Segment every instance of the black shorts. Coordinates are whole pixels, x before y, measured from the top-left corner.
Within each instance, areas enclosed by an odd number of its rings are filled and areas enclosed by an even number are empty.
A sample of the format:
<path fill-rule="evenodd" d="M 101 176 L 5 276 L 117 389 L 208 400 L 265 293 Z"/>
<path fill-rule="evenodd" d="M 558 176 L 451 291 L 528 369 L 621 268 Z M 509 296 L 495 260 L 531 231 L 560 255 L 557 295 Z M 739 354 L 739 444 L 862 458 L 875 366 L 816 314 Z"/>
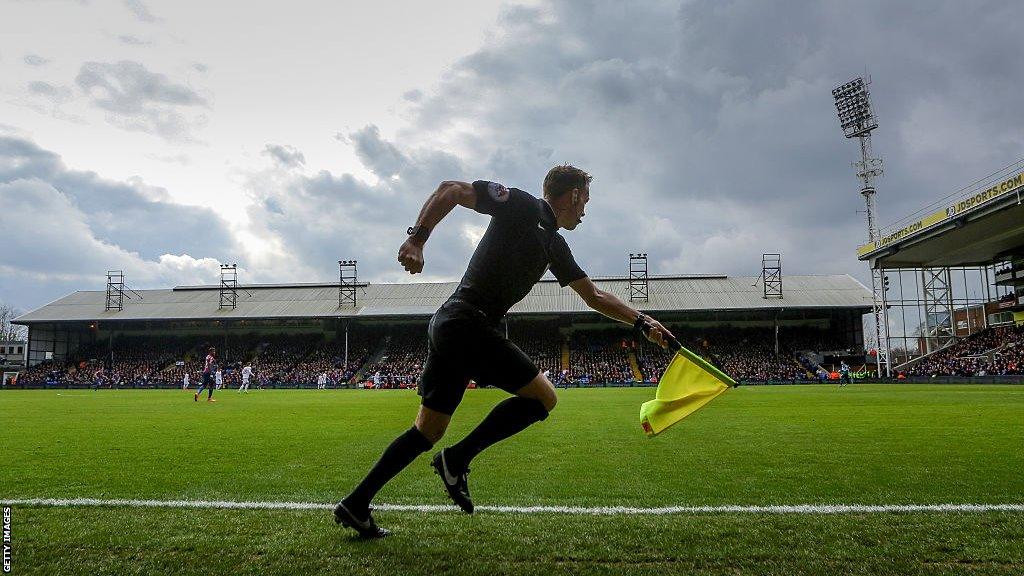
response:
<path fill-rule="evenodd" d="M 498 326 L 481 311 L 466 302 L 448 301 L 433 315 L 428 327 L 428 355 L 419 384 L 419 393 L 422 397 L 422 405 L 450 416 L 458 406 L 471 379 L 480 385 L 492 386 L 513 393 L 531 382 L 540 372 L 529 357 L 498 330 Z"/>
<path fill-rule="evenodd" d="M 214 376 L 210 373 L 203 373 L 202 378 L 202 386 L 212 386 L 214 383 Z"/>

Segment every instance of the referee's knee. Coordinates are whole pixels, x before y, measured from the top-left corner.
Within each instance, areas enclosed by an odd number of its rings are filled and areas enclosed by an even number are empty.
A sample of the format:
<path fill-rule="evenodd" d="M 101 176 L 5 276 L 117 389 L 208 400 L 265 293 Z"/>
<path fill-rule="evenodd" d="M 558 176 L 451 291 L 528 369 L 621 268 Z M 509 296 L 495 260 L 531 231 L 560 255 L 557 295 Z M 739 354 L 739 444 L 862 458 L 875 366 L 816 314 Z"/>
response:
<path fill-rule="evenodd" d="M 558 400 L 557 396 L 553 387 L 544 387 L 539 391 L 526 397 L 540 404 L 547 413 L 551 412 L 557 404 Z"/>
<path fill-rule="evenodd" d="M 542 398 L 540 400 L 544 407 L 547 412 L 549 413 L 554 409 L 558 402 L 558 397 L 554 390 L 552 389 L 549 394 L 547 394 Z"/>
<path fill-rule="evenodd" d="M 541 403 L 546 411 L 550 413 L 557 404 L 558 400 L 556 390 L 549 380 L 541 372 L 531 384 L 532 392 L 530 396 Z"/>

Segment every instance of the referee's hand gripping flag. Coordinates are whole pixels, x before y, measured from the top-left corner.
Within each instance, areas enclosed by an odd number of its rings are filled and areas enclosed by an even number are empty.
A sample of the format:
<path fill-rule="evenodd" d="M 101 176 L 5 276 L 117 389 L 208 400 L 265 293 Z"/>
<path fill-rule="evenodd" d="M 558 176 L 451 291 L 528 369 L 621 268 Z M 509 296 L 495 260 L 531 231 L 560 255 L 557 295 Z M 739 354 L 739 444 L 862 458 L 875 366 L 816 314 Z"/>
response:
<path fill-rule="evenodd" d="M 648 437 L 653 437 L 702 407 L 719 395 L 737 384 L 734 380 L 691 351 L 681 345 L 674 337 L 668 340 L 668 347 L 676 353 L 659 381 L 655 399 L 642 404 L 640 410 L 640 424 Z M 652 327 L 647 321 L 638 320 L 637 326 L 646 336 Z"/>

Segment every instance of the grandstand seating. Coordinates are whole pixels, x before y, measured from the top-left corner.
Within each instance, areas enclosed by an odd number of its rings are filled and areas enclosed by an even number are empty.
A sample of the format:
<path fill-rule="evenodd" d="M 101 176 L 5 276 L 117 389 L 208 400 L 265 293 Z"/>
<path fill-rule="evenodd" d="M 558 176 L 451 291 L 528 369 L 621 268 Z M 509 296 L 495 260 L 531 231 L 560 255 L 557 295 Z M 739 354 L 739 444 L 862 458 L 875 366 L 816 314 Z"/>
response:
<path fill-rule="evenodd" d="M 630 382 L 634 380 L 628 357 L 628 352 L 634 344 L 631 333 L 627 330 L 615 329 L 602 331 L 585 331 L 577 332 L 571 337 L 570 376 L 573 381 L 582 384 L 610 382 Z"/>
<path fill-rule="evenodd" d="M 323 334 L 265 334 L 190 336 L 124 336 L 82 347 L 69 361 L 45 363 L 27 370 L 20 378 L 26 384 L 90 385 L 96 370 L 107 362 L 113 349 L 113 361 L 108 376 L 112 384 L 123 386 L 179 386 L 185 371 L 198 383 L 207 346 L 217 346 L 226 386 L 237 386 L 242 364 L 250 361 L 255 373 L 255 385 L 290 386 L 315 386 L 318 377 L 326 371 L 330 387 L 352 383 L 357 375 L 362 383 L 375 382 L 382 388 L 407 388 L 416 386 L 428 351 L 424 324 L 392 326 L 358 327 L 350 331 L 348 364 L 344 360 L 344 339 L 327 337 Z M 627 327 L 598 330 L 567 330 L 555 322 L 511 322 L 508 335 L 543 370 L 550 371 L 552 381 L 585 385 L 633 382 L 636 378 L 630 362 L 630 353 L 634 354 L 643 381 L 657 381 L 672 355 L 647 342 L 639 342 Z M 780 331 L 780 356 L 775 356 L 772 328 L 694 327 L 674 326 L 670 328 L 688 348 L 702 355 L 734 377 L 744 381 L 794 381 L 811 379 L 807 368 L 796 359 L 796 351 L 838 349 L 839 343 L 827 332 L 809 328 L 788 328 Z M 562 378 L 562 343 L 568 343 L 569 378 Z M 1021 363 L 1008 355 L 1004 369 L 1014 370 Z"/>
<path fill-rule="evenodd" d="M 396 328 L 391 330 L 380 359 L 364 372 L 364 378 L 379 388 L 408 388 L 416 386 L 427 355 L 427 339 L 425 326 Z"/>
<path fill-rule="evenodd" d="M 509 338 L 528 356 L 532 359 L 542 373 L 546 371 L 553 377 L 562 371 L 561 345 L 563 340 L 556 323 L 548 322 L 540 322 L 532 323 L 517 322 L 512 324 L 509 333 Z"/>
<path fill-rule="evenodd" d="M 289 372 L 287 379 L 290 383 L 305 384 L 316 382 L 320 375 L 327 373 L 329 388 L 347 384 L 369 358 L 374 342 L 369 334 L 361 333 L 350 336 L 348 344 L 348 362 L 345 361 L 345 342 L 343 337 L 323 341 L 316 345 L 310 353 Z"/>
<path fill-rule="evenodd" d="M 1007 327 L 990 328 L 958 341 L 954 344 L 927 357 L 907 370 L 907 374 L 917 376 L 968 376 L 991 375 L 1011 375 L 1024 374 L 1024 327 Z"/>

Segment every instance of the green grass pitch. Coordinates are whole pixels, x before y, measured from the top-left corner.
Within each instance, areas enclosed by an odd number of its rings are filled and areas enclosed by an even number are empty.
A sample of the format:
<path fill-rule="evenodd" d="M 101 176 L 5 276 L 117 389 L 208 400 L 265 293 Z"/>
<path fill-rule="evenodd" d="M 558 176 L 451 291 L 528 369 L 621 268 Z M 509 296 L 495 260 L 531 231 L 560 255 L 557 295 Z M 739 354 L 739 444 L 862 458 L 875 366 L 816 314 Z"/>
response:
<path fill-rule="evenodd" d="M 625 517 L 557 514 L 378 512 L 378 521 L 396 532 L 384 541 L 361 542 L 333 524 L 328 511 L 287 511 L 98 507 L 15 507 L 12 514 L 13 570 L 20 574 L 1024 574 L 1024 512 L 890 513 L 829 515 L 720 513 Z M 653 397 L 654 389 L 560 390 L 560 403 L 548 420 L 485 452 L 474 463 L 470 480 L 476 504 L 652 507 L 678 505 L 1024 503 L 1024 386 L 855 385 L 841 389 L 831 386 L 742 387 L 729 392 L 657 438 L 646 439 L 637 423 L 639 403 Z M 410 391 L 218 391 L 218 403 L 192 402 L 192 391 L 10 391 L 1 394 L 0 499 L 68 498 L 333 502 L 355 484 L 391 439 L 410 425 L 419 399 Z M 382 491 L 377 501 L 396 504 L 445 504 L 442 488 L 423 456 Z M 459 439 L 504 395 L 497 390 L 469 391 L 442 444 Z"/>

